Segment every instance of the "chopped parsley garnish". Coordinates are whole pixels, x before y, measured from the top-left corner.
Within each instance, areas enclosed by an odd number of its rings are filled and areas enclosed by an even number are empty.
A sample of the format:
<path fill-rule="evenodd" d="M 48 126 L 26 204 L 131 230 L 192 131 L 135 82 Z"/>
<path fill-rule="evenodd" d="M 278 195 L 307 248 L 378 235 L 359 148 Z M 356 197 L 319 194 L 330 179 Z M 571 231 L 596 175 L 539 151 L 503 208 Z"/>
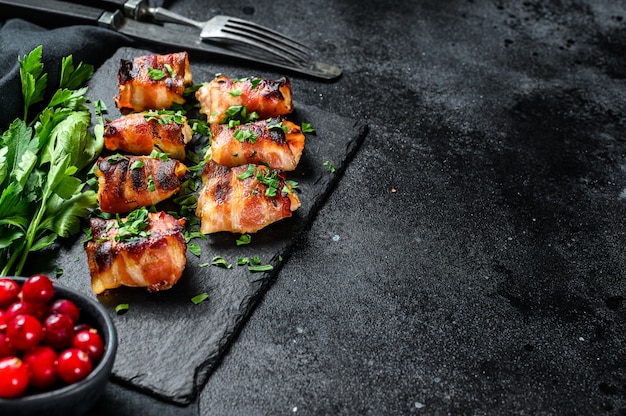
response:
<path fill-rule="evenodd" d="M 301 126 L 301 131 L 304 133 L 308 133 L 315 134 L 316 132 L 316 131 L 309 123 L 303 122 Z"/>
<path fill-rule="evenodd" d="M 230 264 L 224 259 L 220 256 L 214 256 L 212 260 L 211 265 L 228 269 L 232 268 L 232 265 Z"/>
<path fill-rule="evenodd" d="M 271 124 L 272 118 L 268 119 L 267 120 L 268 125 L 267 126 L 268 130 L 275 129 L 280 129 L 287 133 L 288 129 L 286 125 L 285 127 L 282 123 L 282 120 Z"/>
<path fill-rule="evenodd" d="M 235 105 L 229 107 L 226 111 L 224 120 L 222 120 L 222 124 L 229 124 L 229 127 L 231 127 L 231 121 L 236 122 L 242 123 L 246 123 L 254 121 L 259 119 L 258 113 L 254 112 L 248 114 L 246 106 L 240 105 Z"/>
<path fill-rule="evenodd" d="M 127 303 L 124 303 L 116 305 L 115 309 L 115 313 L 119 315 L 120 314 L 126 313 L 129 309 L 129 304 Z"/>
<path fill-rule="evenodd" d="M 252 237 L 248 234 L 242 234 L 236 241 L 236 245 L 238 246 L 250 244 Z"/>
<path fill-rule="evenodd" d="M 131 167 L 130 167 L 132 170 L 139 169 L 143 168 L 145 166 L 145 162 L 142 160 L 135 160 L 131 165 Z"/>
<path fill-rule="evenodd" d="M 128 160 L 128 158 L 121 154 L 117 153 L 112 155 L 107 158 L 107 162 L 111 164 L 116 164 L 123 160 Z"/>
<path fill-rule="evenodd" d="M 243 143 L 246 140 L 251 143 L 255 143 L 259 135 L 255 133 L 249 129 L 239 129 L 234 131 L 233 136 L 238 141 Z"/>
<path fill-rule="evenodd" d="M 149 175 L 147 178 L 147 190 L 151 192 L 154 192 L 156 188 L 155 189 L 155 185 L 154 180 L 152 175 Z"/>
<path fill-rule="evenodd" d="M 119 215 L 116 215 L 116 221 L 115 225 L 117 228 L 117 232 L 114 238 L 115 242 L 121 242 L 135 240 L 141 238 L 146 238 L 150 236 L 150 232 L 146 230 L 150 226 L 149 217 L 149 213 L 147 208 L 143 207 L 130 212 L 125 219 L 121 219 Z"/>
<path fill-rule="evenodd" d="M 166 77 L 166 73 L 162 69 L 152 68 L 148 68 L 148 76 L 152 79 L 156 81 L 158 81 Z"/>
<path fill-rule="evenodd" d="M 191 298 L 191 302 L 195 304 L 196 305 L 208 299 L 209 297 L 208 293 L 204 292 Z"/>
<path fill-rule="evenodd" d="M 200 245 L 196 243 L 191 243 L 187 245 L 190 252 L 198 257 L 200 257 L 202 251 Z"/>
<path fill-rule="evenodd" d="M 273 270 L 273 266 L 271 264 L 267 264 L 265 265 L 260 265 L 248 266 L 248 270 L 252 272 L 265 272 Z"/>
<path fill-rule="evenodd" d="M 186 122 L 186 118 L 184 114 L 179 110 L 175 111 L 169 110 L 152 110 L 144 113 L 144 118 L 148 121 L 154 120 L 163 125 L 168 124 L 173 122 L 179 124 L 183 124 Z"/>

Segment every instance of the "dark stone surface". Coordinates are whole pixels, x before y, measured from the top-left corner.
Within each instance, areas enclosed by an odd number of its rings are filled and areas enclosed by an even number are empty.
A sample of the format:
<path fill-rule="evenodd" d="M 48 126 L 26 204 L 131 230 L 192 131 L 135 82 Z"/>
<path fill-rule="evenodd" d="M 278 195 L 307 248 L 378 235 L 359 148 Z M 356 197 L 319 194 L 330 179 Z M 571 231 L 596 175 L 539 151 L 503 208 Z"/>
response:
<path fill-rule="evenodd" d="M 192 405 L 176 407 L 111 383 L 99 408 L 100 414 L 183 415 L 277 414 L 580 415 L 626 415 L 626 310 L 625 203 L 626 3 L 606 0 L 516 1 L 508 0 L 384 1 L 233 2 L 225 3 L 179 0 L 167 6 L 200 19 L 220 12 L 259 21 L 302 39 L 319 51 L 320 58 L 344 67 L 344 76 L 331 84 L 292 76 L 295 96 L 305 104 L 369 124 L 370 133 L 308 231 L 297 241 L 293 252 Z"/>
<path fill-rule="evenodd" d="M 186 268 L 180 280 L 172 289 L 151 294 L 143 288 L 122 288 L 106 291 L 97 298 L 110 311 L 118 332 L 119 344 L 113 375 L 115 381 L 171 402 L 187 405 L 197 398 L 198 385 L 202 386 L 241 324 L 255 305 L 258 298 L 273 281 L 288 257 L 296 239 L 310 224 L 366 135 L 368 127 L 363 123 L 296 102 L 294 111 L 288 118 L 300 125 L 305 120 L 315 128 L 315 134 L 308 134 L 298 168 L 286 176 L 298 183 L 298 195 L 302 205 L 290 218 L 277 222 L 252 235 L 251 243 L 242 247 L 236 244 L 239 234 L 219 233 L 200 238 L 194 238 L 191 242 L 200 246 L 201 254 L 197 256 L 188 251 Z M 40 263 L 32 272 L 44 272 L 52 276 L 57 268 L 64 271 L 58 282 L 96 298 L 91 290 L 87 261 L 82 238 L 54 252 L 48 267 Z M 132 48 L 121 48 L 100 67 L 89 83 L 89 96 L 101 98 L 108 110 L 106 118 L 116 119 L 122 116 L 112 100 L 117 93 L 117 76 L 121 59 L 131 60 L 151 52 Z M 190 62 L 195 84 L 207 82 L 224 69 L 213 65 L 198 68 Z M 272 272 L 250 272 L 247 265 L 237 266 L 237 259 L 258 257 L 262 264 L 272 264 Z M 201 156 L 206 146 L 206 138 L 196 137 L 187 148 Z M 210 298 L 198 305 L 191 303 L 191 298 L 206 291 Z M 216 255 L 222 257 L 231 267 L 209 266 Z M 117 316 L 115 309 L 118 304 L 129 304 L 129 312 Z M 331 173 L 326 161 L 331 162 L 335 170 Z M 228 74 L 232 77 L 242 78 L 243 74 Z"/>

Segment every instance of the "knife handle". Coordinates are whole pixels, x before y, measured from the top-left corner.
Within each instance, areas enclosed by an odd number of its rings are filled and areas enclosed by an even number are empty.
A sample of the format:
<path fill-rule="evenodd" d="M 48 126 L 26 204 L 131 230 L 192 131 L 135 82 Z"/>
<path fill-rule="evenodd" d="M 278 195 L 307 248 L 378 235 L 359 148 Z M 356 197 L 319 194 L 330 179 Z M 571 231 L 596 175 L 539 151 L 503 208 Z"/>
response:
<path fill-rule="evenodd" d="M 124 15 L 135 20 L 141 20 L 146 16 L 149 5 L 148 0 L 65 0 L 72 3 L 77 3 L 85 5 L 101 7 L 107 10 L 112 11 L 121 10 L 124 14 Z"/>
<path fill-rule="evenodd" d="M 76 24 L 98 25 L 100 19 L 105 12 L 104 10 L 92 7 L 55 0 L 0 0 L 0 8 L 3 12 L 3 16 L 12 17 L 21 17 L 30 20 L 38 20 L 47 25 L 56 26 L 62 26 Z"/>

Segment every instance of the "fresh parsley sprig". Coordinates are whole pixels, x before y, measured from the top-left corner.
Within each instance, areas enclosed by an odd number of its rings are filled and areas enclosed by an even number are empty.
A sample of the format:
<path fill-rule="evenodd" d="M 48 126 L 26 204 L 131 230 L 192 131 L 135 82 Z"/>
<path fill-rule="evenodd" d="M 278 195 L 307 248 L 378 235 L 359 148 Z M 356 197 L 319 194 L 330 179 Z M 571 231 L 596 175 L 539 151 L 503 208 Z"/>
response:
<path fill-rule="evenodd" d="M 24 108 L 22 119 L 16 119 L 0 137 L 0 275 L 20 275 L 29 254 L 50 246 L 59 237 L 68 237 L 80 232 L 80 220 L 88 215 L 91 210 L 97 207 L 96 193 L 92 190 L 86 190 L 84 182 L 77 174 L 92 163 L 103 148 L 102 135 L 89 133 L 91 114 L 87 104 L 87 88 L 82 86 L 93 76 L 93 66 L 82 63 L 75 67 L 71 55 L 62 59 L 59 86 L 45 107 L 31 121 L 29 112 L 35 104 L 44 102 L 48 79 L 41 60 L 43 47 L 39 46 L 22 58 L 18 58 Z"/>

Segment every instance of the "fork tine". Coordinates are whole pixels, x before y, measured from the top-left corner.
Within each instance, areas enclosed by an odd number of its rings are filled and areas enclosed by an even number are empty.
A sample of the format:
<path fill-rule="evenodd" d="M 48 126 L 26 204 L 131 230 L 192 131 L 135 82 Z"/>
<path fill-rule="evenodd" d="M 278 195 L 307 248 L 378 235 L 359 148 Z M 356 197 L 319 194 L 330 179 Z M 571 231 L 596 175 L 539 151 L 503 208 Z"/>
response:
<path fill-rule="evenodd" d="M 233 46 L 241 45 L 244 46 L 250 46 L 261 52 L 266 52 L 273 56 L 292 63 L 297 64 L 302 63 L 307 61 L 307 59 L 296 55 L 291 51 L 282 48 L 275 45 L 269 45 L 265 43 L 249 37 L 241 36 L 235 33 L 230 33 L 228 30 L 223 28 L 217 37 L 207 37 L 204 39 L 210 39 L 217 42 L 234 41 Z"/>
<path fill-rule="evenodd" d="M 281 33 L 264 26 L 255 23 L 250 21 L 240 19 L 233 17 L 229 17 L 226 24 L 231 27 L 243 30 L 248 30 L 253 33 L 267 38 L 271 40 L 275 40 L 286 46 L 300 51 L 308 56 L 311 52 L 311 49 L 306 45 Z"/>
<path fill-rule="evenodd" d="M 286 36 L 280 33 L 248 21 L 222 15 L 217 15 L 206 22 L 203 30 L 200 36 L 204 40 L 209 40 L 220 43 L 229 42 L 231 47 L 242 46 L 253 47 L 260 51 L 266 52 L 281 60 L 297 64 L 309 61 L 311 55 L 310 50 L 305 45 Z"/>

